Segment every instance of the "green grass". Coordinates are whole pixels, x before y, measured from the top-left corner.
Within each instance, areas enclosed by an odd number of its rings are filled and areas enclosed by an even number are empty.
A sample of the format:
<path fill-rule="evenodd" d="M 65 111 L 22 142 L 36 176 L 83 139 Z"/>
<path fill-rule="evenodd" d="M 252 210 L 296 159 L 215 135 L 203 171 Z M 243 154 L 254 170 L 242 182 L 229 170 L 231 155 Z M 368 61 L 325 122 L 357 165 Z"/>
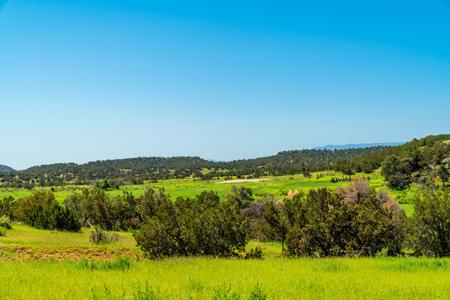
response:
<path fill-rule="evenodd" d="M 332 177 L 341 177 L 344 175 L 330 171 L 328 172 L 314 173 L 311 178 L 306 178 L 302 175 L 283 176 L 273 177 L 261 177 L 268 180 L 259 182 L 234 184 L 237 186 L 244 186 L 252 189 L 256 198 L 260 198 L 265 194 L 271 194 L 278 198 L 284 197 L 290 190 L 307 191 L 311 189 L 326 188 L 333 190 L 339 187 L 349 186 L 350 182 L 346 182 L 330 183 Z M 212 190 L 218 193 L 222 197 L 229 193 L 233 184 L 225 184 L 217 183 L 220 181 L 205 181 L 190 179 L 174 179 L 172 180 L 162 180 L 148 185 L 155 189 L 164 188 L 171 198 L 175 199 L 179 197 L 194 197 L 203 191 L 208 191 Z M 414 187 L 410 190 L 402 191 L 388 190 L 390 194 L 398 200 L 408 215 L 412 215 L 413 209 L 411 199 L 414 191 L 418 188 Z M 124 191 L 128 191 L 132 193 L 137 197 L 142 196 L 147 185 L 126 185 L 117 190 L 109 190 L 107 193 L 111 195 L 118 195 Z M 81 186 L 67 186 L 54 188 L 56 200 L 62 203 L 71 193 L 81 190 Z M 31 190 L 7 188 L 0 188 L 0 198 L 7 196 L 12 196 L 16 199 L 20 199 L 27 196 L 31 195 Z M 370 185 L 376 189 L 385 188 L 383 178 L 377 172 L 370 175 Z M 368 176 L 359 174 L 355 176 Z"/>
<path fill-rule="evenodd" d="M 281 245 L 275 242 L 267 243 L 251 241 L 247 248 L 261 246 L 266 256 L 263 260 L 224 259 L 214 258 L 175 258 L 151 261 L 144 258 L 137 248 L 130 233 L 120 233 L 120 239 L 116 244 L 96 245 L 89 243 L 89 229 L 85 229 L 80 233 L 60 232 L 34 229 L 20 224 L 13 224 L 13 230 L 9 230 L 6 237 L 0 237 L 0 299 L 226 299 L 236 299 L 231 296 L 238 296 L 242 299 L 256 299 L 250 295 L 263 294 L 272 299 L 447 299 L 450 294 L 450 259 L 404 258 L 378 258 L 290 259 L 281 256 Z"/>
<path fill-rule="evenodd" d="M 17 224 L 13 224 L 13 230 L 6 231 L 6 236 L 0 238 L 0 261 L 26 261 L 36 259 L 51 259 L 64 260 L 62 259 L 96 258 L 100 259 L 111 258 L 119 254 L 135 257 L 142 256 L 130 232 L 118 232 L 119 236 L 119 241 L 111 244 L 103 245 L 97 245 L 90 242 L 89 237 L 91 229 L 83 228 L 80 233 L 36 229 L 25 225 Z"/>
<path fill-rule="evenodd" d="M 444 259 L 375 258 L 369 259 L 291 259 L 273 258 L 261 260 L 250 260 L 199 258 L 176 258 L 156 261 L 115 262 L 86 265 L 82 262 L 72 261 L 57 262 L 53 261 L 0 264 L 0 293 L 3 299 L 138 299 L 138 293 L 157 296 L 161 299 L 212 299 L 216 296 L 238 295 L 243 299 L 249 299 L 256 289 L 262 290 L 269 299 L 447 299 L 450 294 L 450 260 Z M 149 297 L 145 299 L 159 299 Z"/>
<path fill-rule="evenodd" d="M 93 244 L 89 242 L 89 235 L 92 230 L 88 228 L 84 228 L 79 232 L 70 232 L 51 230 L 44 230 L 36 229 L 26 225 L 18 224 L 13 224 L 13 230 L 8 230 L 7 235 L 0 240 L 0 245 L 5 246 L 5 245 L 20 246 L 45 247 L 52 248 L 93 246 Z M 111 245 L 121 247 L 133 247 L 135 243 L 131 233 L 125 232 L 118 232 L 119 236 L 119 242 Z M 97 247 L 102 247 L 101 245 Z"/>
<path fill-rule="evenodd" d="M 257 198 L 265 194 L 269 193 L 279 197 L 285 196 L 289 190 L 308 190 L 326 187 L 332 189 L 349 185 L 349 182 L 330 183 L 332 177 L 342 177 L 343 175 L 330 171 L 330 172 L 315 173 L 312 178 L 306 178 L 302 175 L 283 176 L 273 177 L 261 177 L 268 180 L 266 181 L 251 183 L 239 183 L 234 185 L 247 187 L 252 189 Z M 214 181 L 204 181 L 192 179 L 174 179 L 172 180 L 161 180 L 155 183 L 147 184 L 155 189 L 164 188 L 173 199 L 180 197 L 193 197 L 204 191 L 214 190 L 221 196 L 226 195 L 234 184 L 220 184 L 218 180 Z M 32 190 L 5 188 L 0 188 L 0 197 L 12 195 L 16 200 L 25 197 L 31 194 Z M 126 185 L 117 190 L 111 190 L 107 192 L 112 195 L 116 195 L 124 191 L 130 191 L 136 196 L 142 196 L 146 185 Z M 55 187 L 55 196 L 58 201 L 62 201 L 71 193 L 80 189 L 80 187 L 73 186 Z M 379 188 L 383 186 L 383 181 L 381 175 L 370 175 L 370 183 L 372 187 Z M 320 174 L 319 178 L 316 177 Z"/>

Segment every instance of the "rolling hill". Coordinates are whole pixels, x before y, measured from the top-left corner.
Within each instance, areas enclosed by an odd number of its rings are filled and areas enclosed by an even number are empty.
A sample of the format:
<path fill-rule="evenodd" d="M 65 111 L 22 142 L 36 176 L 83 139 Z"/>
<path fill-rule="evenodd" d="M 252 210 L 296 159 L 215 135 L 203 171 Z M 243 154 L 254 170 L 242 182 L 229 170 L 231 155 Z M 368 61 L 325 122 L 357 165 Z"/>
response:
<path fill-rule="evenodd" d="M 4 173 L 5 172 L 13 172 L 16 171 L 12 168 L 8 166 L 2 165 L 0 165 L 0 172 Z"/>
<path fill-rule="evenodd" d="M 386 158 L 395 155 L 401 158 L 410 157 L 419 150 L 428 156 L 437 145 L 448 143 L 450 135 L 437 135 L 414 140 L 398 146 L 389 146 L 357 147 L 349 149 L 327 150 L 316 149 L 283 151 L 271 156 L 226 162 L 219 162 L 206 160 L 199 157 L 145 157 L 97 161 L 84 164 L 66 163 L 37 166 L 21 171 L 3 173 L 0 177 L 3 186 L 22 187 L 62 185 L 67 183 L 78 184 L 89 184 L 93 182 L 106 179 L 115 181 L 119 184 L 132 184 L 141 183 L 145 180 L 153 180 L 193 177 L 206 180 L 221 177 L 235 176 L 239 177 L 246 176 L 250 177 L 287 175 L 299 173 L 306 173 L 325 170 L 337 170 L 349 175 L 355 172 L 370 172 L 379 168 Z M 444 158 L 447 154 L 447 148 L 442 149 Z"/>

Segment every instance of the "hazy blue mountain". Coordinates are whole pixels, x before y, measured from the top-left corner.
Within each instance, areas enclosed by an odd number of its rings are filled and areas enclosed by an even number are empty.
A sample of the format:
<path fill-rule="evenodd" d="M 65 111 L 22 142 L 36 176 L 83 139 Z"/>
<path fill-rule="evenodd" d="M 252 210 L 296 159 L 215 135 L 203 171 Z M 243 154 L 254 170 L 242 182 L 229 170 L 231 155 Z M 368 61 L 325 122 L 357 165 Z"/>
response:
<path fill-rule="evenodd" d="M 334 145 L 327 145 L 319 147 L 314 148 L 314 149 L 319 150 L 335 150 L 356 149 L 366 148 L 377 147 L 391 147 L 398 146 L 404 144 L 403 142 L 395 142 L 393 143 L 368 143 L 354 144 Z"/>
<path fill-rule="evenodd" d="M 8 172 L 15 171 L 14 169 L 8 166 L 2 165 L 0 165 L 0 172 Z"/>

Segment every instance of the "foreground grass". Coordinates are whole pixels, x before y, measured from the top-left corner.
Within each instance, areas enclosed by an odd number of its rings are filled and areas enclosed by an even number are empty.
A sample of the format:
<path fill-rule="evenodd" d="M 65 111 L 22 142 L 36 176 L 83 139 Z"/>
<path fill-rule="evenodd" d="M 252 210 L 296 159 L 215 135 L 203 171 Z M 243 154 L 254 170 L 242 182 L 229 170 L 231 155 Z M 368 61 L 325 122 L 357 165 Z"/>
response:
<path fill-rule="evenodd" d="M 203 258 L 176 258 L 152 261 L 145 259 L 137 248 L 130 233 L 120 233 L 120 239 L 117 243 L 106 245 L 94 245 L 89 242 L 89 229 L 83 229 L 82 233 L 59 232 L 34 229 L 24 225 L 14 224 L 5 237 L 0 238 L 0 299 L 260 299 L 264 295 L 270 299 L 447 299 L 450 294 L 450 259 L 402 258 L 383 258 L 289 259 L 281 256 L 281 246 L 277 243 L 250 242 L 248 248 L 259 246 L 263 248 L 265 259 L 257 260 Z"/>
<path fill-rule="evenodd" d="M 190 258 L 178 258 L 155 261 L 135 261 L 130 264 L 116 263 L 109 268 L 96 268 L 91 265 L 77 261 L 54 262 L 50 261 L 0 264 L 0 294 L 2 299 L 156 299 L 239 299 L 251 299 L 251 295 L 264 294 L 270 299 L 447 299 L 450 294 L 450 261 L 446 259 L 418 259 L 396 258 L 350 259 L 275 259 L 253 260 Z"/>
<path fill-rule="evenodd" d="M 118 242 L 106 245 L 95 245 L 89 241 L 89 235 L 92 230 L 84 227 L 80 233 L 46 230 L 39 230 L 25 225 L 17 224 L 13 224 L 13 230 L 8 230 L 5 237 L 0 237 L 0 262 L 9 261 L 25 261 L 32 260 L 53 259 L 57 260 L 86 258 L 91 259 L 110 259 L 118 255 L 126 255 L 132 257 L 137 257 L 142 256 L 130 232 L 118 232 L 120 238 Z"/>

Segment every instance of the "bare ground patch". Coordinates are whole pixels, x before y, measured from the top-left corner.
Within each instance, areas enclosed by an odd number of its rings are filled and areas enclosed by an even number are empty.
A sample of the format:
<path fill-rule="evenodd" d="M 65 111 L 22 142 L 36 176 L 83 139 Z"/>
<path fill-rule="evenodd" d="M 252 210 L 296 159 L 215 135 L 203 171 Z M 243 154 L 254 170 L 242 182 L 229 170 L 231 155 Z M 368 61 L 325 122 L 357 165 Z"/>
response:
<path fill-rule="evenodd" d="M 219 184 L 227 184 L 244 183 L 254 183 L 266 181 L 267 181 L 271 180 L 269 179 L 265 178 L 267 179 L 237 179 L 221 181 L 217 182 Z"/>

